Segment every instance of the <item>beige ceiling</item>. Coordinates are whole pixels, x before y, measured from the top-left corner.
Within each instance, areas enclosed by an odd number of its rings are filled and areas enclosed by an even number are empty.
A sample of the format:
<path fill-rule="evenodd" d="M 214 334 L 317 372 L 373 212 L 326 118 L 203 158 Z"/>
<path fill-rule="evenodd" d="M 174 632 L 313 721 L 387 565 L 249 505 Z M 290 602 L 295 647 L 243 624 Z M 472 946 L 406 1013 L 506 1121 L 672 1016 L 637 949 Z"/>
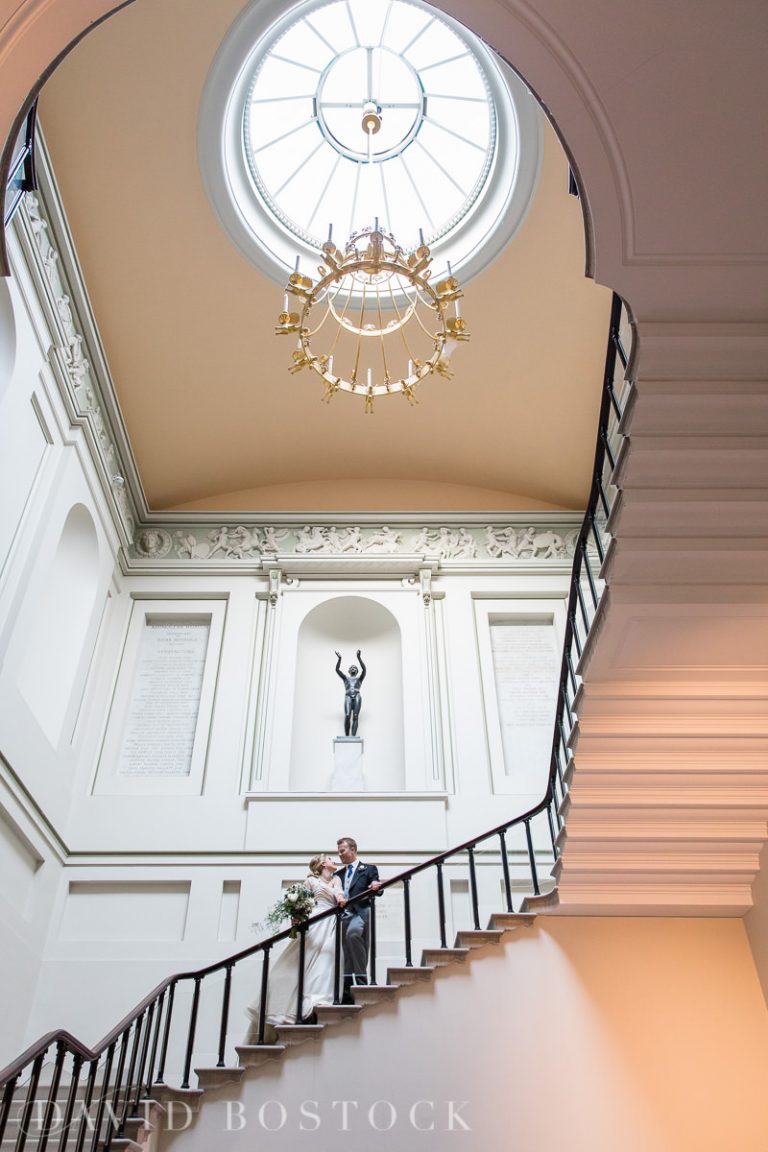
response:
<path fill-rule="evenodd" d="M 528 217 L 501 257 L 467 287 L 463 309 L 473 338 L 455 354 L 453 380 L 431 379 L 421 385 L 416 408 L 397 395 L 377 402 L 374 415 L 365 415 L 359 398 L 340 394 L 328 405 L 321 403 L 322 386 L 312 374 L 288 375 L 289 348 L 272 334 L 283 293 L 241 257 L 215 220 L 201 183 L 196 154 L 196 116 L 205 78 L 218 46 L 242 5 L 240 0 L 137 0 L 86 37 L 52 76 L 41 97 L 41 122 L 150 508 L 250 510 L 486 510 L 584 507 L 589 487 L 611 294 L 584 278 L 583 230 L 579 202 L 567 193 L 567 163 L 549 126 L 539 187 Z"/>

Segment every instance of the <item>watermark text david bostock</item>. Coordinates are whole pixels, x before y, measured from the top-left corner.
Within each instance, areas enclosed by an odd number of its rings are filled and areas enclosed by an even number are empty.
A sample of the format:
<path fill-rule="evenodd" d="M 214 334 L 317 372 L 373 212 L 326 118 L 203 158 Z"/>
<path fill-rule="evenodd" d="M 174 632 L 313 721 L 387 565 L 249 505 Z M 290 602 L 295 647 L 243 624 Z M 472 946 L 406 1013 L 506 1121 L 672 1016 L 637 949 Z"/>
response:
<path fill-rule="evenodd" d="M 241 1100 L 224 1100 L 223 1130 L 230 1133 L 251 1130 L 273 1133 L 283 1131 L 316 1132 L 322 1129 L 340 1132 L 387 1132 L 408 1130 L 423 1132 L 470 1132 L 469 1102 L 465 1100 L 435 1100 L 425 1098 L 397 1103 L 384 1098 L 368 1101 L 350 1099 L 283 1101 L 270 1097 L 256 1105 L 247 1105 Z M 110 1125 L 113 1132 L 120 1130 L 125 1112 L 106 1099 L 100 1104 L 93 1100 L 88 1108 L 81 1102 L 77 1103 L 68 1117 L 58 1103 L 46 1104 L 37 1100 L 25 1118 L 24 1127 L 28 1135 L 46 1133 L 48 1137 L 60 1135 L 65 1127 L 72 1129 L 79 1125 L 93 1133 L 98 1122 Z M 141 1100 L 132 1115 L 157 1128 L 170 1132 L 181 1132 L 190 1127 L 194 1116 L 192 1108 L 184 1101 L 171 1099 L 165 1102 L 162 1111 L 153 1113 L 153 1100 Z"/>

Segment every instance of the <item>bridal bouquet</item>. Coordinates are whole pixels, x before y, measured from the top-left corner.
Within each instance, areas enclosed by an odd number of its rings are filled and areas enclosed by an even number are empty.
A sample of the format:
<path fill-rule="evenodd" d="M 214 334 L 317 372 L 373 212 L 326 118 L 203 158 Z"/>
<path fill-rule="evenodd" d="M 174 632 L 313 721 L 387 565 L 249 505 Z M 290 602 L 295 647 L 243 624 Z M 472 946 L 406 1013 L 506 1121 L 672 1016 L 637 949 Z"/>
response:
<path fill-rule="evenodd" d="M 297 936 L 296 928 L 298 924 L 308 919 L 314 910 L 316 903 L 315 896 L 301 883 L 294 883 L 287 888 L 282 897 L 267 914 L 263 922 L 255 923 L 253 928 L 260 929 L 270 928 L 272 932 L 277 932 L 284 920 L 290 919 L 293 926 L 289 936 L 292 940 Z"/>

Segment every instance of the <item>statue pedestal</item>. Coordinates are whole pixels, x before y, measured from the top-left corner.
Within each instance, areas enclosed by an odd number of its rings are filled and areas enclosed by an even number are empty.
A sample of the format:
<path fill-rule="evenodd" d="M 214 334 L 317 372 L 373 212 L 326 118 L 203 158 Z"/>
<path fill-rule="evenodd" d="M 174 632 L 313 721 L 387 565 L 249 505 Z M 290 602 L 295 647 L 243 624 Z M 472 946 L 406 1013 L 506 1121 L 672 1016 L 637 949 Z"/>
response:
<path fill-rule="evenodd" d="M 334 737 L 334 770 L 330 785 L 330 791 L 366 791 L 366 786 L 363 771 L 363 739 L 358 736 Z"/>

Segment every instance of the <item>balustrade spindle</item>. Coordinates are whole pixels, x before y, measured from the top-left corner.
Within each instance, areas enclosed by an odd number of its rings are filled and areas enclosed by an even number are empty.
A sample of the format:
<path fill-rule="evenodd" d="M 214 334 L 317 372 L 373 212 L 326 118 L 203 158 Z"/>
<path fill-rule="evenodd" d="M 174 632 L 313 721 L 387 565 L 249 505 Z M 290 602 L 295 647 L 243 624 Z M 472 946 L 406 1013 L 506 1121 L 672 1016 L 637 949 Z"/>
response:
<path fill-rule="evenodd" d="M 0 1105 L 0 1144 L 2 1144 L 17 1084 L 19 1078 L 18 1074 L 8 1081 L 4 1087 L 2 1102 Z"/>
<path fill-rule="evenodd" d="M 130 1060 L 127 1073 L 120 1121 L 117 1134 L 121 1139 L 124 1135 L 126 1122 L 129 1112 L 130 1101 L 134 1083 L 134 1078 L 140 1045 L 146 1019 L 146 1012 L 142 1012 L 136 1022 Z"/>
<path fill-rule="evenodd" d="M 446 925 L 446 916 L 443 874 L 443 862 L 438 862 L 436 866 L 438 901 L 438 908 L 441 948 L 447 948 Z"/>
<path fill-rule="evenodd" d="M 376 974 L 377 941 L 376 936 L 376 900 L 372 898 L 370 903 L 369 924 L 369 981 L 371 985 L 376 985 L 377 981 Z"/>
<path fill-rule="evenodd" d="M 513 912 L 513 907 L 508 856 L 505 830 L 499 831 L 504 886 L 506 909 L 507 912 Z"/>
<path fill-rule="evenodd" d="M 101 1143 L 101 1129 L 111 1073 L 116 1044 L 114 1040 L 107 1049 L 101 1087 L 93 1129 L 93 1134 L 91 1144 L 91 1152 L 96 1152 Z"/>
<path fill-rule="evenodd" d="M 403 880 L 404 912 L 405 954 L 405 967 L 412 967 L 411 919 L 410 900 L 410 876 L 406 876 Z"/>
<path fill-rule="evenodd" d="M 475 930 L 480 930 L 479 909 L 476 869 L 474 850 L 474 845 L 467 849 L 469 861 L 470 888 L 473 923 Z"/>
<path fill-rule="evenodd" d="M 38 1055 L 33 1064 L 31 1076 L 25 1101 L 19 1122 L 19 1127 L 15 1147 L 15 1152 L 23 1152 L 28 1136 L 28 1130 L 36 1098 L 40 1075 L 47 1049 Z"/>
<path fill-rule="evenodd" d="M 202 977 L 195 975 L 191 1015 L 188 1033 L 183 1075 L 181 1086 L 184 1090 L 189 1088 L 191 1068 L 197 1022 Z"/>
<path fill-rule="evenodd" d="M 146 1098 L 151 1097 L 151 1093 L 154 1080 L 154 1072 L 157 1055 L 166 990 L 164 989 L 156 1002 L 157 1006 L 153 1039 L 148 1064 L 148 1074 L 145 1091 Z"/>
<path fill-rule="evenodd" d="M 335 915 L 334 959 L 334 1005 L 340 1004 L 342 996 L 341 987 L 341 982 L 342 930 L 342 913 L 341 909 L 337 909 Z"/>
<path fill-rule="evenodd" d="M 62 1042 L 58 1041 L 56 1047 L 56 1057 L 50 1086 L 42 1120 L 42 1127 L 38 1141 L 37 1152 L 45 1152 L 50 1134 L 50 1129 L 59 1090 L 66 1051 Z"/>
<path fill-rule="evenodd" d="M 164 1084 L 165 1067 L 167 1055 L 174 1002 L 176 982 L 174 979 L 169 986 L 168 991 L 168 1000 L 167 1009 L 163 1033 L 163 1038 L 161 1050 L 160 1063 L 155 1083 L 160 1084 Z"/>
<path fill-rule="evenodd" d="M 587 576 L 594 609 L 597 609 L 599 602 L 599 598 L 595 581 L 591 569 L 586 541 L 583 538 L 581 545 L 584 568 Z"/>
<path fill-rule="evenodd" d="M 233 965 L 228 963 L 225 970 L 225 977 L 222 1001 L 222 1007 L 219 1038 L 219 1045 L 217 1067 L 225 1067 L 225 1050 L 229 1011 L 231 988 L 231 984 Z"/>
<path fill-rule="evenodd" d="M 541 894 L 539 886 L 536 865 L 529 819 L 524 820 L 529 860 L 530 864 L 534 893 L 537 896 Z"/>
<path fill-rule="evenodd" d="M 93 1098 L 100 1060 L 98 1056 L 89 1064 L 89 1072 L 82 1107 L 78 1132 L 73 1152 L 82 1152 L 84 1145 L 88 1121 Z"/>
<path fill-rule="evenodd" d="M 147 1064 L 150 1040 L 157 1001 L 153 1001 L 148 1005 L 140 1059 L 136 1079 L 136 1088 L 130 1115 L 137 1116 L 139 1103 L 142 1097 L 142 1091 L 144 1084 L 144 1076 Z"/>
<path fill-rule="evenodd" d="M 268 988 L 269 966 L 271 945 L 268 945 L 264 947 L 260 994 L 260 1001 L 259 1024 L 257 1040 L 257 1045 L 263 1045 L 265 1040 L 266 1017 Z"/>
<path fill-rule="evenodd" d="M 120 1095 L 122 1087 L 122 1082 L 131 1030 L 131 1024 L 122 1034 L 120 1052 L 111 1102 L 111 1107 L 108 1111 L 108 1115 L 103 1152 L 109 1152 L 116 1119 L 118 1112 Z"/>
<path fill-rule="evenodd" d="M 304 1022 L 303 1010 L 305 967 L 306 931 L 306 926 L 303 924 L 299 926 L 299 946 L 298 969 L 297 997 L 296 1014 L 296 1023 L 300 1025 Z"/>
<path fill-rule="evenodd" d="M 58 1145 L 57 1152 L 64 1152 L 70 1137 L 69 1129 L 73 1117 L 83 1059 L 79 1054 L 75 1053 L 72 1059 L 72 1067 L 68 1092 Z"/>

